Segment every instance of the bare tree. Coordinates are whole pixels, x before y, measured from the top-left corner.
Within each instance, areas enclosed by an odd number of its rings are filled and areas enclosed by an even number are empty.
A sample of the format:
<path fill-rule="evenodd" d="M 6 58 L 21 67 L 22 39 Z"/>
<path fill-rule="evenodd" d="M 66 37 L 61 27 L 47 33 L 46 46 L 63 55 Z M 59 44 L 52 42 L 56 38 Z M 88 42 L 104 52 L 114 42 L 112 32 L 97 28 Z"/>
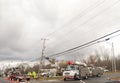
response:
<path fill-rule="evenodd" d="M 97 59 L 96 55 L 90 55 L 88 59 L 88 64 L 93 64 L 94 65 L 96 63 Z"/>

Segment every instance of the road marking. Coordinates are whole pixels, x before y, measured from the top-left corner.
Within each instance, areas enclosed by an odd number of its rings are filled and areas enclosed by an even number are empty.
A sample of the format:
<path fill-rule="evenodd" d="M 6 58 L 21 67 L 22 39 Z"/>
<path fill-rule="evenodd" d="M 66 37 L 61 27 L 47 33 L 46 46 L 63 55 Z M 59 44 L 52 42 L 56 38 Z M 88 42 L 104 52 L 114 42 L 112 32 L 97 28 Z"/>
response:
<path fill-rule="evenodd" d="M 81 80 L 80 81 L 80 82 L 85 83 L 87 83 Z"/>

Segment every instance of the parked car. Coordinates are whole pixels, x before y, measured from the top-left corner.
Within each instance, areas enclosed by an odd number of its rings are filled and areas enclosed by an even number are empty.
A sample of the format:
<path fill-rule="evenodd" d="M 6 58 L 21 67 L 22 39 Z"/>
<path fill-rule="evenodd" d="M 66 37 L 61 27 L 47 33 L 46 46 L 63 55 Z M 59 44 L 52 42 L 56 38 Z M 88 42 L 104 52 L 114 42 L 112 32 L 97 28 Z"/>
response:
<path fill-rule="evenodd" d="M 103 68 L 104 72 L 108 72 L 109 70 L 104 68 L 104 70 Z"/>
<path fill-rule="evenodd" d="M 44 72 L 40 74 L 42 75 L 40 76 L 45 77 L 52 77 L 52 73 L 50 72 Z"/>
<path fill-rule="evenodd" d="M 104 73 L 110 71 L 108 69 L 101 67 L 100 67 L 104 72 Z"/>

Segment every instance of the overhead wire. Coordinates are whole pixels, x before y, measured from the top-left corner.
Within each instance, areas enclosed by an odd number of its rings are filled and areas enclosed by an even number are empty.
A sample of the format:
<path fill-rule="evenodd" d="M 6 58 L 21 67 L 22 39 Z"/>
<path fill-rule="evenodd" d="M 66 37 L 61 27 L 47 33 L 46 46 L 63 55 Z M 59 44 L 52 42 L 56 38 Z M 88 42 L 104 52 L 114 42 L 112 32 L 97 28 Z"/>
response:
<path fill-rule="evenodd" d="M 72 33 L 77 30 L 79 30 L 79 26 L 82 26 L 86 24 L 91 20 L 95 19 L 97 16 L 102 15 L 100 14 L 105 12 L 110 8 L 119 3 L 117 2 L 120 2 L 120 0 L 118 0 L 115 2 L 111 5 L 110 5 L 105 9 L 101 11 L 95 15 L 91 17 L 87 20 L 81 24 L 76 27 L 72 27 L 72 29 L 68 32 L 66 34 L 62 34 L 66 36 L 62 37 L 62 39 L 66 37 L 67 37 L 67 35 Z M 103 3 L 99 4 L 100 5 Z M 60 39 L 60 41 L 61 41 L 61 40 Z"/>
<path fill-rule="evenodd" d="M 79 48 L 80 49 L 75 49 L 70 51 L 58 54 L 49 56 L 50 57 L 60 57 L 65 55 L 68 54 L 75 52 L 87 47 L 91 46 L 95 44 L 97 44 L 97 42 L 95 42 L 93 43 Z"/>
<path fill-rule="evenodd" d="M 120 3 L 120 0 L 117 0 L 117 1 L 113 3 L 113 4 L 109 6 L 105 9 L 101 11 L 95 15 L 91 17 L 87 20 L 78 26 L 77 27 L 73 27 L 70 31 L 63 35 L 67 35 L 72 33 L 77 30 L 79 30 L 79 26 L 82 26 L 88 23 L 89 21 L 94 19 L 98 16 L 105 12 L 109 9 L 113 7 L 114 5 L 118 4 L 119 1 Z"/>
<path fill-rule="evenodd" d="M 95 41 L 98 41 L 109 36 L 114 34 L 118 32 L 120 32 L 120 30 L 116 30 L 118 31 L 115 31 L 106 35 L 91 41 L 76 47 L 66 50 L 62 52 L 57 53 L 52 55 L 49 55 L 49 57 L 54 57 L 58 55 L 64 54 L 65 53 L 69 53 L 69 52 L 77 50 L 77 49 L 88 45 L 89 46 L 90 45 L 91 47 L 92 44 L 99 43 Z"/>
<path fill-rule="evenodd" d="M 77 48 L 72 48 L 74 49 L 70 49 L 63 52 L 69 51 Z M 97 16 L 95 16 L 90 19 L 93 19 L 95 17 Z M 115 5 L 117 3 L 116 1 Z M 104 12 L 106 10 L 105 8 Z M 59 54 L 58 52 L 57 56 Z M 89 18 L 88 21 L 90 20 Z M 109 8 L 111 8 L 110 6 Z M 73 31 L 72 29 L 71 31 Z M 108 9 L 108 8 L 107 7 L 107 9 Z M 102 11 L 101 10 L 101 12 L 102 12 Z M 86 20 L 86 22 L 87 22 L 87 21 Z M 68 34 L 68 33 L 67 32 L 67 34 Z M 61 53 L 60 52 L 60 54 L 61 54 Z"/>
<path fill-rule="evenodd" d="M 86 15 L 90 12 L 98 7 L 103 4 L 106 0 L 101 0 L 103 1 L 100 0 L 91 5 L 81 12 L 76 16 L 73 18 L 68 22 L 62 26 L 63 27 L 66 29 L 66 28 L 70 28 L 65 26 L 71 25 L 74 21 L 75 21 L 81 18 Z M 57 29 L 56 30 L 55 29 L 53 33 L 49 33 L 46 37 L 48 37 L 55 33 L 59 31 L 59 29 L 61 29 L 61 27 Z M 59 42 L 62 41 L 62 40 L 63 39 L 59 40 Z M 66 39 L 65 37 L 64 41 Z M 63 29 L 64 28 L 62 28 L 62 29 Z"/>
<path fill-rule="evenodd" d="M 72 53 L 80 50 L 91 46 L 99 43 L 104 41 L 109 38 L 110 39 L 114 38 L 118 36 L 120 36 L 120 34 L 119 34 L 112 36 L 111 35 L 115 34 L 116 33 L 120 32 L 120 30 L 116 30 L 118 31 L 115 31 L 111 33 L 106 35 L 94 40 L 81 45 L 70 49 L 63 52 L 62 52 L 55 54 L 47 56 L 48 57 L 52 58 L 59 57 Z M 34 59 L 35 60 L 31 59 L 30 61 L 35 61 L 40 59 L 38 58 Z M 109 36 L 111 36 L 111 37 L 107 37 Z M 103 40 L 100 39 L 104 39 L 104 40 Z M 100 41 L 98 40 L 102 40 L 101 41 Z M 105 39 L 103 38 L 107 38 Z"/>
<path fill-rule="evenodd" d="M 62 43 L 62 44 L 64 43 L 71 40 L 67 40 L 67 39 L 63 41 L 61 41 L 61 39 L 59 40 L 59 42 L 56 42 L 55 45 L 53 46 L 60 47 Z M 95 27 L 94 28 L 92 27 L 91 31 L 94 30 L 96 27 Z M 89 31 L 87 31 L 83 33 L 89 33 Z M 49 48 L 48 46 L 47 49 L 52 49 L 52 47 Z M 70 39 L 69 37 L 66 36 L 66 38 L 69 38 Z M 113 25 L 114 26 L 114 25 Z M 61 42 L 60 41 L 61 41 Z M 73 41 L 72 42 L 73 42 Z M 75 41 L 74 41 L 75 42 Z M 59 45 L 60 45 L 60 46 Z"/>
<path fill-rule="evenodd" d="M 86 9 L 79 13 L 78 15 L 72 18 L 69 22 L 67 22 L 66 24 L 62 25 L 60 28 L 55 29 L 54 31 L 46 35 L 45 37 L 48 37 L 54 34 L 55 33 L 60 30 L 59 29 L 61 30 L 61 27 L 64 27 L 64 28 L 62 28 L 63 29 L 67 28 L 66 26 L 70 25 L 72 23 L 76 20 L 88 14 L 89 12 L 91 12 L 91 10 L 94 10 L 95 8 L 99 7 L 100 5 L 103 4 L 106 0 L 103 0 L 101 1 L 101 0 L 99 0 L 96 2 L 88 7 Z M 69 28 L 69 27 L 68 27 Z"/>

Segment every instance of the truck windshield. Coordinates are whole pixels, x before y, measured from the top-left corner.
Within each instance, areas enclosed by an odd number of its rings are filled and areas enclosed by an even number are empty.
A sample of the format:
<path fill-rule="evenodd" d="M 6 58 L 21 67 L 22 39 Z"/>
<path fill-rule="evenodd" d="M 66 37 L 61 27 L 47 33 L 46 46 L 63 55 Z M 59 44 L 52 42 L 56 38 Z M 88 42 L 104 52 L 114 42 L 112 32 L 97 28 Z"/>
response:
<path fill-rule="evenodd" d="M 67 66 L 65 70 L 67 71 L 72 70 L 76 70 L 76 67 L 72 65 L 71 66 Z"/>

